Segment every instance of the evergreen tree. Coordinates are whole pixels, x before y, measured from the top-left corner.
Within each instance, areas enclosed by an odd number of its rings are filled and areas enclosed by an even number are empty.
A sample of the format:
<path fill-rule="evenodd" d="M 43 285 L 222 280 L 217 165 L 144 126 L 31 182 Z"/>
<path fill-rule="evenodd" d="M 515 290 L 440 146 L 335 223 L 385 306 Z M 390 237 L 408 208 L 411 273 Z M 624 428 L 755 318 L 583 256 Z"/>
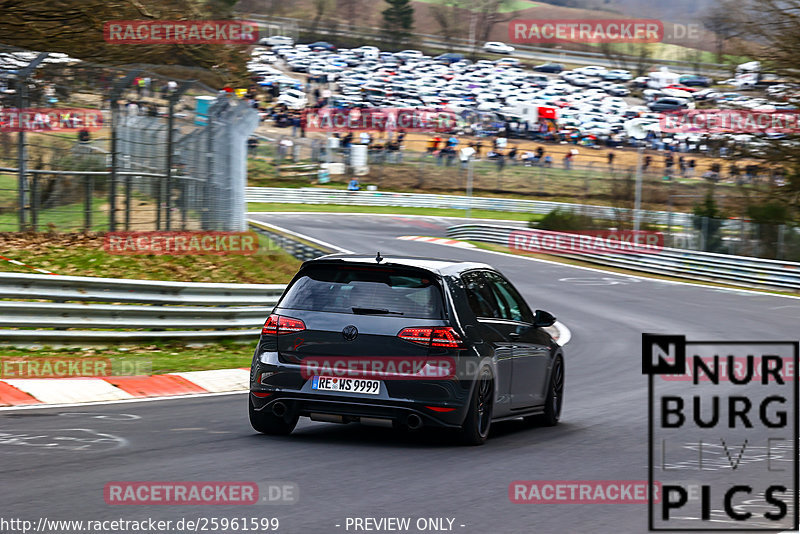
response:
<path fill-rule="evenodd" d="M 382 11 L 383 21 L 383 27 L 392 43 L 395 47 L 408 39 L 414 24 L 414 9 L 411 5 L 410 0 L 385 0 L 390 7 Z"/>

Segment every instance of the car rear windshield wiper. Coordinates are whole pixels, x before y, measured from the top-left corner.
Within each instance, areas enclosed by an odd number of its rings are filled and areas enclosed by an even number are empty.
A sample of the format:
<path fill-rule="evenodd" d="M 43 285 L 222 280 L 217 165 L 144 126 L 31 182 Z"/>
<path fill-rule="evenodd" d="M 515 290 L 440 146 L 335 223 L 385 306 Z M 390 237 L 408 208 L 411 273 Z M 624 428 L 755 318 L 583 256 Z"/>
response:
<path fill-rule="evenodd" d="M 357 314 L 361 314 L 368 315 L 373 314 L 377 315 L 380 314 L 399 315 L 403 315 L 403 312 L 391 311 L 387 309 L 368 308 L 358 307 L 353 307 L 352 309 L 353 313 Z"/>

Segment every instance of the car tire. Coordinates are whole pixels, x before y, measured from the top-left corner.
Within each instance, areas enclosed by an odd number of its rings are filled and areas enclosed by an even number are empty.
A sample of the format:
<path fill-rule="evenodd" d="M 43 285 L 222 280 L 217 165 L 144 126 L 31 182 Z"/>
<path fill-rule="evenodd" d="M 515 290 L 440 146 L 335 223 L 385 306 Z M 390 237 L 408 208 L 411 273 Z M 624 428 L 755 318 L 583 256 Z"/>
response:
<path fill-rule="evenodd" d="M 491 370 L 486 366 L 479 372 L 476 383 L 470 402 L 468 412 L 461 430 L 461 441 L 468 445 L 482 445 L 488 437 L 491 425 L 494 399 L 494 382 Z"/>
<path fill-rule="evenodd" d="M 252 428 L 258 432 L 268 435 L 288 435 L 293 431 L 298 421 L 299 417 L 295 415 L 288 418 L 284 417 L 279 417 L 266 410 L 258 411 L 255 410 L 251 400 L 249 400 L 249 417 Z"/>
<path fill-rule="evenodd" d="M 538 415 L 525 417 L 524 420 L 528 423 L 535 426 L 556 426 L 560 419 L 563 406 L 564 394 L 564 380 L 565 376 L 563 358 L 559 354 L 554 361 L 546 398 L 544 412 Z"/>

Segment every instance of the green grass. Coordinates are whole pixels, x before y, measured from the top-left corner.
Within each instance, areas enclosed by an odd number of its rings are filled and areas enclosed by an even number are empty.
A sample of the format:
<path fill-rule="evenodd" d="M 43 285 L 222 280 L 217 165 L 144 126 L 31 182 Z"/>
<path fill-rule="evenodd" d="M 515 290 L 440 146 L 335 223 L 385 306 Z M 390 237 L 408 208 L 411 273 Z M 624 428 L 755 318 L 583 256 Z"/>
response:
<path fill-rule="evenodd" d="M 39 211 L 37 222 L 38 230 L 45 230 L 51 225 L 59 231 L 69 231 L 82 230 L 84 225 L 85 209 L 83 201 L 56 207 Z M 108 215 L 102 212 L 101 207 L 108 203 L 106 198 L 94 198 L 92 202 L 92 218 L 91 231 L 107 230 L 108 226 Z M 19 214 L 15 212 L 0 214 L 0 231 L 19 231 Z M 27 217 L 30 225 L 30 212 Z"/>
<path fill-rule="evenodd" d="M 451 217 L 466 217 L 466 210 L 454 209 L 421 208 L 382 206 L 335 205 L 331 204 L 320 205 L 304 204 L 264 203 L 248 203 L 248 209 L 249 213 L 262 212 L 316 212 L 339 213 L 379 213 L 403 215 L 417 215 Z M 533 219 L 539 220 L 543 215 L 520 212 L 503 212 L 484 210 L 472 210 L 471 217 L 504 220 L 520 220 L 527 221 Z"/>
<path fill-rule="evenodd" d="M 154 343 L 108 347 L 64 348 L 43 347 L 36 349 L 27 349 L 2 347 L 2 359 L 17 359 L 32 360 L 46 358 L 72 359 L 85 358 L 111 358 L 113 370 L 116 358 L 134 363 L 138 369 L 149 369 L 152 374 L 161 374 L 175 372 L 238 368 L 249 368 L 257 340 L 257 336 L 246 342 L 227 341 L 204 344 L 200 347 L 190 348 L 178 342 Z"/>
<path fill-rule="evenodd" d="M 53 236 L 38 233 L 28 238 L 24 235 L 13 234 L 0 237 L 0 250 L 4 256 L 20 261 L 34 267 L 41 268 L 63 275 L 197 282 L 241 283 L 287 283 L 299 267 L 300 262 L 281 250 L 267 238 L 259 235 L 259 249 L 254 255 L 122 255 L 110 254 L 103 249 L 103 238 L 98 236 L 71 235 Z M 3 261 L 0 264 L 0 272 L 32 273 L 30 269 Z"/>

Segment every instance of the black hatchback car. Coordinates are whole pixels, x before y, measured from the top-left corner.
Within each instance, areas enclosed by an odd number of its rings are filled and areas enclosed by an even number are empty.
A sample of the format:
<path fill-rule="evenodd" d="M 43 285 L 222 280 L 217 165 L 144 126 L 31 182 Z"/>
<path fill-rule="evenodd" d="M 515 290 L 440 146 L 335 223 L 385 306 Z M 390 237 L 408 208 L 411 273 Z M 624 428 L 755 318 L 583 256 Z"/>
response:
<path fill-rule="evenodd" d="M 466 443 L 483 444 L 493 421 L 522 417 L 531 424 L 556 425 L 560 418 L 564 395 L 564 360 L 562 349 L 545 329 L 556 323 L 552 314 L 539 310 L 532 312 L 517 290 L 501 273 L 486 264 L 415 258 L 387 258 L 352 255 L 330 255 L 303 263 L 265 323 L 251 364 L 249 414 L 253 429 L 269 435 L 291 434 L 300 416 L 326 422 L 380 424 L 413 430 L 426 426 L 457 429 Z"/>

